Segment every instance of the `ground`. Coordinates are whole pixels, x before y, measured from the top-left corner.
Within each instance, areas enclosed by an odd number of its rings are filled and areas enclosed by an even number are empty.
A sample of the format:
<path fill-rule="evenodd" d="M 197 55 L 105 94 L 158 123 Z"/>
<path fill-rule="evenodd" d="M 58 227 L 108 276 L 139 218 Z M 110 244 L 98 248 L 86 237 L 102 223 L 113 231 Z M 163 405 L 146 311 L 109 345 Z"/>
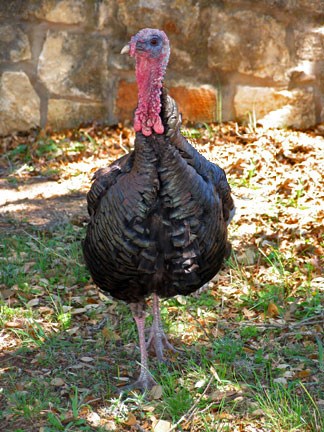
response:
<path fill-rule="evenodd" d="M 86 196 L 93 172 L 131 149 L 134 137 L 131 129 L 91 127 L 57 133 L 35 131 L 1 138 L 0 174 L 0 329 L 0 418 L 2 430 L 11 431 L 174 431 L 322 431 L 324 406 L 323 293 L 324 142 L 320 129 L 306 132 L 261 129 L 253 125 L 238 128 L 235 123 L 184 129 L 184 133 L 206 157 L 225 168 L 237 206 L 237 212 L 228 232 L 234 252 L 219 274 L 199 293 L 192 296 L 175 298 L 164 302 L 162 312 L 167 332 L 175 346 L 184 350 L 182 354 L 169 353 L 169 364 L 160 365 L 152 357 L 151 370 L 158 384 L 151 393 L 143 395 L 136 392 L 118 395 L 117 388 L 137 377 L 139 356 L 135 327 L 127 306 L 98 291 L 92 282 L 82 260 L 81 245 L 87 222 Z"/>

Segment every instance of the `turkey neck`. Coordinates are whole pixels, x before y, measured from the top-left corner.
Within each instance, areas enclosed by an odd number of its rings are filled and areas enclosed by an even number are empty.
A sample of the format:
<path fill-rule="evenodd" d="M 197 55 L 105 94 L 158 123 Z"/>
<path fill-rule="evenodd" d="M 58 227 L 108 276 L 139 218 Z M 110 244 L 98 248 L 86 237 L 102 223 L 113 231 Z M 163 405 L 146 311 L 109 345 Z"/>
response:
<path fill-rule="evenodd" d="M 138 88 L 138 104 L 134 118 L 134 128 L 136 132 L 142 131 L 143 135 L 147 136 L 151 135 L 153 131 L 159 134 L 163 134 L 164 128 L 160 115 L 161 109 L 161 101 L 160 99 L 163 82 L 163 78 L 165 73 L 166 65 L 159 63 L 158 59 L 154 59 L 138 56 L 136 59 L 136 77 Z"/>

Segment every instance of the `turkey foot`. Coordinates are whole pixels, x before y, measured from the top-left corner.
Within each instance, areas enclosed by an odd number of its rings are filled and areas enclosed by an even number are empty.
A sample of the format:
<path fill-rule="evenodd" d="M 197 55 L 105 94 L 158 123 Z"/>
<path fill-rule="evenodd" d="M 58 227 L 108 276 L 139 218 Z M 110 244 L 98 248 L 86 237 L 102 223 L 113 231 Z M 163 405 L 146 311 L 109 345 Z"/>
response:
<path fill-rule="evenodd" d="M 142 366 L 140 375 L 136 381 L 132 383 L 123 386 L 117 389 L 118 393 L 120 394 L 124 392 L 128 392 L 129 391 L 138 389 L 144 392 L 147 391 L 151 390 L 157 384 L 156 382 L 148 370 L 145 370 Z"/>
<path fill-rule="evenodd" d="M 163 351 L 166 349 L 178 353 L 183 352 L 177 349 L 169 342 L 167 337 L 163 329 L 160 312 L 159 305 L 159 298 L 156 293 L 153 293 L 153 322 L 150 331 L 149 337 L 145 347 L 150 350 L 151 348 L 155 350 L 156 356 L 159 362 L 166 362 Z"/>
<path fill-rule="evenodd" d="M 145 342 L 145 336 L 144 332 L 145 328 L 145 307 L 143 301 L 138 303 L 131 303 L 130 306 L 135 322 L 137 326 L 139 338 L 139 343 L 141 358 L 141 366 L 140 375 L 138 379 L 133 383 L 124 386 L 118 389 L 119 393 L 135 389 L 139 389 L 143 391 L 150 390 L 156 383 L 149 371 L 148 366 L 148 359 L 147 350 Z"/>

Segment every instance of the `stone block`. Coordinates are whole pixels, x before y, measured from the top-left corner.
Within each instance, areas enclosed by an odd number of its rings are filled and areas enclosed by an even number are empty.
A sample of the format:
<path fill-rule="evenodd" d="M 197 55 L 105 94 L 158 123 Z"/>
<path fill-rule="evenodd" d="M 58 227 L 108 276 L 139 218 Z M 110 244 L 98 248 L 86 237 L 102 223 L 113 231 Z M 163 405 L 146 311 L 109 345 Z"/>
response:
<path fill-rule="evenodd" d="M 25 34 L 20 26 L 15 26 L 7 24 L 2 24 L 4 25 L 0 25 L 0 51 L 1 55 L 0 62 L 16 62 L 23 61 L 31 59 L 31 53 L 29 41 L 27 35 Z"/>
<path fill-rule="evenodd" d="M 102 103 L 94 102 L 79 102 L 63 99 L 49 99 L 48 103 L 47 126 L 57 130 L 64 128 L 70 128 L 77 127 L 82 124 L 90 123 L 94 121 L 101 122 L 105 121 L 107 117 L 107 109 Z"/>
<path fill-rule="evenodd" d="M 234 105 L 236 116 L 238 120 L 249 121 L 249 113 L 253 113 L 258 123 L 267 128 L 277 128 L 292 127 L 300 129 L 305 129 L 316 124 L 315 107 L 314 97 L 312 89 L 303 88 L 289 91 L 266 87 L 238 86 L 234 99 Z"/>
<path fill-rule="evenodd" d="M 73 96 L 91 99 L 103 100 L 108 90 L 108 50 L 107 41 L 101 36 L 88 34 L 88 35 L 72 33 L 64 31 L 49 30 L 38 62 L 38 76 L 47 88 L 50 93 L 63 97 L 68 96 Z"/>
<path fill-rule="evenodd" d="M 212 12 L 210 34 L 208 41 L 208 63 L 209 67 L 218 69 L 225 72 L 232 71 L 237 71 L 243 74 L 251 75 L 261 78 L 269 78 L 275 81 L 288 82 L 287 69 L 290 64 L 290 59 L 288 50 L 285 42 L 286 36 L 285 27 L 279 22 L 269 15 L 265 15 L 251 11 L 225 12 L 218 9 L 213 9 Z"/>
<path fill-rule="evenodd" d="M 121 121 L 132 120 L 134 115 L 134 111 L 137 105 L 137 84 L 134 82 L 128 82 L 124 80 L 120 80 L 118 87 L 117 94 L 114 111 L 114 114 L 117 120 L 117 121 Z"/>
<path fill-rule="evenodd" d="M 7 72 L 9 71 L 3 73 L 0 79 L 0 135 L 6 135 L 18 131 L 24 131 L 40 125 L 40 100 L 31 83 L 27 75 L 23 72 Z"/>
<path fill-rule="evenodd" d="M 289 12 L 290 15 L 286 18 L 291 19 L 294 15 L 299 17 L 301 19 L 308 15 L 323 15 L 323 0 L 254 0 L 222 0 L 222 3 L 225 7 L 247 9 L 265 10 L 276 13 L 279 11 Z"/>
<path fill-rule="evenodd" d="M 215 90 L 210 86 L 205 85 L 200 87 L 182 86 L 178 86 L 170 87 L 169 91 L 170 95 L 176 100 L 179 110 L 182 114 L 183 119 L 194 122 L 211 122 L 216 121 L 217 107 L 217 95 Z"/>
<path fill-rule="evenodd" d="M 118 0 L 118 21 L 123 23 L 126 28 L 129 35 L 137 33 L 139 29 L 147 27 L 152 28 L 158 28 L 164 30 L 169 36 L 176 35 L 178 39 L 186 38 L 190 38 L 194 29 L 199 21 L 200 7 L 199 2 L 180 0 L 171 2 L 167 0 Z"/>
<path fill-rule="evenodd" d="M 324 61 L 324 26 L 320 26 L 318 27 L 314 27 L 310 29 L 306 30 L 295 30 L 294 32 L 296 47 L 296 51 L 298 59 L 302 60 L 317 61 Z M 323 3 L 323 9 L 324 7 L 324 1 Z"/>
<path fill-rule="evenodd" d="M 94 2 L 85 0 L 34 0 L 29 2 L 29 15 L 44 20 L 55 23 L 72 24 L 86 24 L 88 25 L 93 23 L 93 18 Z"/>
<path fill-rule="evenodd" d="M 215 90 L 210 86 L 193 87 L 191 86 L 171 86 L 169 89 L 169 94 L 175 99 L 184 120 L 195 122 L 211 122 L 216 120 L 217 104 L 217 98 Z M 137 103 L 137 84 L 123 80 L 121 80 L 118 89 L 114 113 L 118 121 L 132 120 Z"/>
<path fill-rule="evenodd" d="M 25 18 L 28 16 L 29 2 L 30 1 L 16 0 L 13 0 L 9 1 L 0 1 L 0 19 L 2 19 L 11 18 L 15 16 L 19 16 Z"/>

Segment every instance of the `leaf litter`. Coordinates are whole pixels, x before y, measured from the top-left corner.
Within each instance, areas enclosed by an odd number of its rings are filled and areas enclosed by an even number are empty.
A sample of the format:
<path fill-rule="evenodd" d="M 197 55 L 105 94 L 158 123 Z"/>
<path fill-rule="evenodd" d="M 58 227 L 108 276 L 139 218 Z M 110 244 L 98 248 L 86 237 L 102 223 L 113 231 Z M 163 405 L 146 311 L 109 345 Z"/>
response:
<path fill-rule="evenodd" d="M 97 291 L 90 279 L 60 277 L 57 268 L 83 266 L 80 254 L 72 257 L 62 246 L 47 247 L 47 240 L 64 238 L 67 243 L 81 240 L 87 220 L 85 197 L 94 171 L 108 164 L 132 148 L 134 137 L 132 130 L 118 126 L 114 128 L 91 127 L 57 133 L 18 134 L 1 139 L 0 165 L 2 196 L 0 222 L 1 235 L 10 235 L 13 247 L 0 256 L 0 263 L 10 271 L 20 266 L 27 283 L 1 282 L 0 344 L 2 351 L 0 359 L 1 409 L 6 430 L 40 430 L 67 425 L 73 430 L 127 430 L 162 431 L 179 430 L 204 431 L 209 424 L 212 430 L 272 431 L 266 409 L 257 405 L 253 397 L 253 386 L 260 384 L 265 392 L 270 385 L 296 386 L 295 395 L 311 394 L 315 418 L 319 409 L 323 409 L 323 341 L 323 250 L 324 182 L 322 173 L 324 160 L 324 139 L 314 131 L 306 132 L 256 129 L 252 134 L 247 127 L 225 124 L 198 129 L 198 138 L 192 136 L 189 128 L 184 131 L 192 143 L 209 159 L 225 168 L 235 197 L 237 212 L 229 233 L 234 252 L 228 264 L 200 295 L 166 302 L 164 316 L 176 346 L 186 345 L 190 363 L 171 356 L 169 370 L 162 373 L 159 383 L 146 400 L 135 394 L 122 399 L 115 392 L 117 382 L 128 382 L 136 375 L 137 341 L 126 306 Z M 27 401 L 23 411 L 15 398 L 26 398 L 25 387 L 38 392 L 35 376 L 43 392 L 50 394 L 43 410 L 33 413 Z M 193 400 L 183 412 L 180 406 L 174 415 L 174 399 L 181 405 L 181 391 L 187 387 Z M 199 365 L 202 360 L 210 365 L 200 376 L 189 378 L 195 373 L 190 362 Z M 39 256 L 46 252 L 52 264 L 43 271 L 39 268 Z M 174 393 L 170 395 L 165 381 L 170 374 L 176 375 Z M 18 235 L 25 235 L 26 249 L 19 252 Z M 272 372 L 272 385 L 265 374 L 269 367 Z M 295 430 L 316 430 L 317 419 L 314 425 Z M 72 233 L 65 233 L 64 226 L 72 225 Z M 259 383 L 253 378 L 258 374 Z"/>

